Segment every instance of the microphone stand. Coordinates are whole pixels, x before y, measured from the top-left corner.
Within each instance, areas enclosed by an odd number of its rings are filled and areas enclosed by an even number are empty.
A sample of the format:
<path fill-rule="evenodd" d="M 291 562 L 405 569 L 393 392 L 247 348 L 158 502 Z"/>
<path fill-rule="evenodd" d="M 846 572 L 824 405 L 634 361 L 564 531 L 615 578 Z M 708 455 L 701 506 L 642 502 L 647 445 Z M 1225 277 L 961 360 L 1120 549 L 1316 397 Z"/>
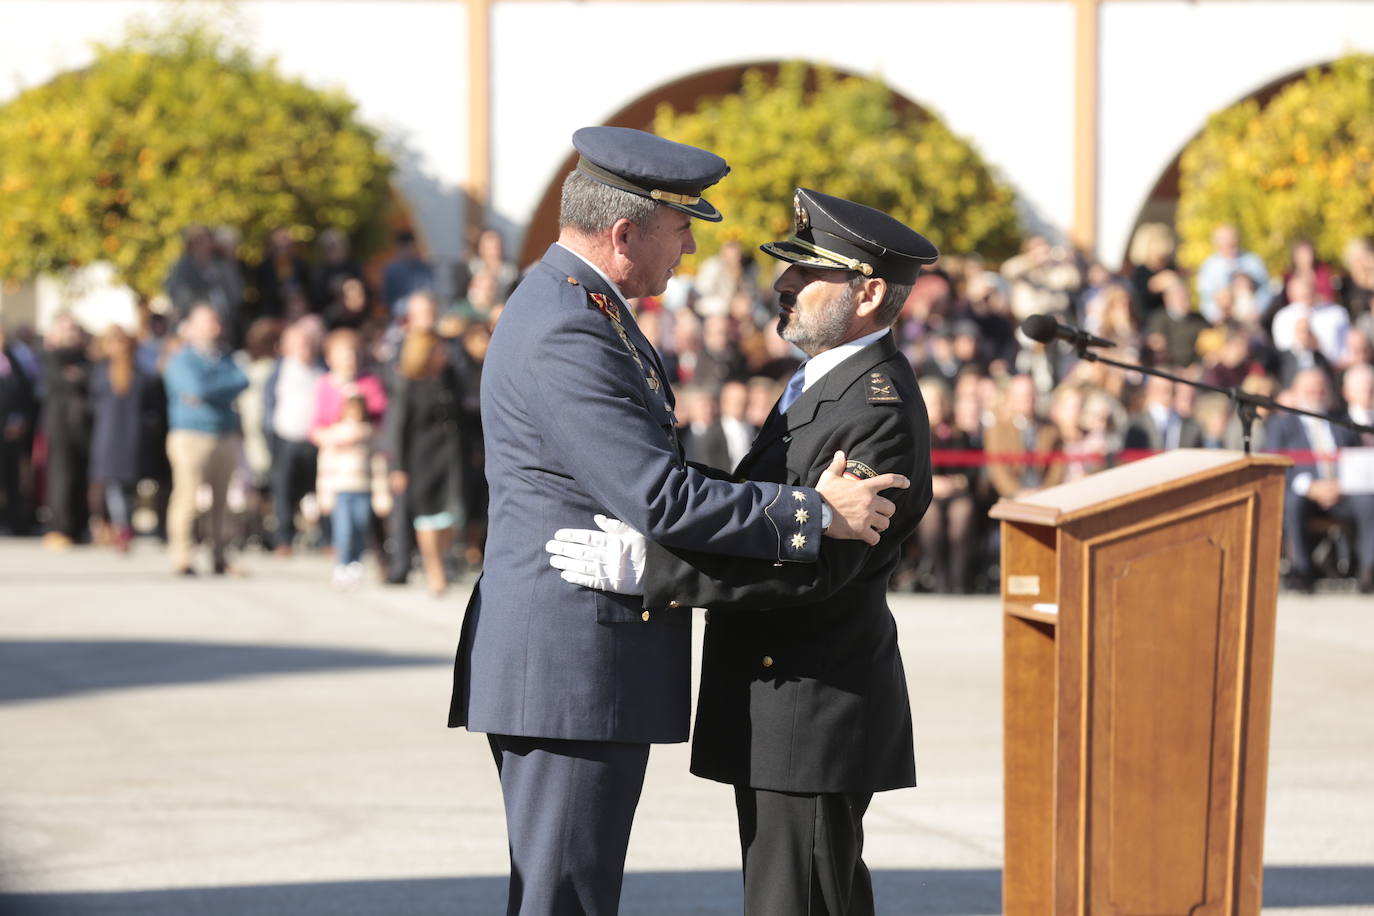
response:
<path fill-rule="evenodd" d="M 1349 420 L 1299 408 L 1281 404 L 1269 397 L 1242 391 L 1240 387 L 1224 388 L 1185 378 L 1152 368 L 1123 362 L 1101 356 L 1091 350 L 1089 341 L 1079 338 L 1072 345 L 1079 358 L 1085 360 L 1158 377 L 1204 390 L 1224 394 L 1234 403 L 1237 415 L 1241 422 L 1245 455 L 1251 454 L 1252 425 L 1258 417 L 1258 407 L 1308 416 L 1343 426 L 1358 432 L 1374 433 L 1374 426 L 1362 425 Z"/>

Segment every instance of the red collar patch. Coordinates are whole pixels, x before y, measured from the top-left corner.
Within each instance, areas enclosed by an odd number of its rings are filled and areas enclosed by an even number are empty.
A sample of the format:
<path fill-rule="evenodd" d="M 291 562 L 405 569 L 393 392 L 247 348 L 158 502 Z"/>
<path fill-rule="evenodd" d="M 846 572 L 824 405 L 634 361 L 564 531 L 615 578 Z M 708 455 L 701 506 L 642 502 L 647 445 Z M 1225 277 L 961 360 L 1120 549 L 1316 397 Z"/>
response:
<path fill-rule="evenodd" d="M 621 319 L 619 305 L 603 294 L 589 291 L 588 295 L 599 310 L 613 321 L 619 322 Z"/>

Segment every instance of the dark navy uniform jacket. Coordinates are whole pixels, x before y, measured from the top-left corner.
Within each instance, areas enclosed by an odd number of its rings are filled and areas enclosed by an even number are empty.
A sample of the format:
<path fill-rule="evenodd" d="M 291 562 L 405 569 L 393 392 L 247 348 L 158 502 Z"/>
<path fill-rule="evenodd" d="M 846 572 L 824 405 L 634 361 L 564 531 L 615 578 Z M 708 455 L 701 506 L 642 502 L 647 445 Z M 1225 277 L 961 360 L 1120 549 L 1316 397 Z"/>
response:
<path fill-rule="evenodd" d="M 685 463 L 676 439 L 672 397 L 655 353 L 624 304 L 591 267 L 562 246 L 554 245 L 512 294 L 494 333 L 483 369 L 481 404 L 490 499 L 490 519 L 483 573 L 467 610 L 457 656 L 449 725 L 506 735 L 629 742 L 676 742 L 688 739 L 690 695 L 690 605 L 645 612 L 639 597 L 608 594 L 569 584 L 549 563 L 543 544 L 561 527 L 592 528 L 597 512 L 623 520 L 654 542 L 788 564 L 815 560 L 821 540 L 819 494 L 810 489 L 767 483 L 736 484 L 713 479 Z M 805 504 L 814 510 L 805 524 L 795 521 L 795 507 Z"/>
<path fill-rule="evenodd" d="M 646 607 L 655 608 L 672 601 L 709 608 L 692 751 L 692 771 L 700 776 L 741 786 L 794 793 L 871 792 L 915 785 L 912 721 L 896 626 L 886 600 L 888 581 L 901 554 L 901 543 L 914 532 L 932 497 L 929 422 L 913 371 L 888 334 L 841 362 L 796 400 L 784 416 L 775 411 L 736 470 L 737 477 L 797 484 L 816 481 L 837 450 L 845 450 L 854 477 L 897 472 L 910 478 L 910 488 L 885 492 L 898 506 L 878 546 L 856 541 L 825 540 L 818 564 L 772 565 L 649 545 L 644 582 Z"/>

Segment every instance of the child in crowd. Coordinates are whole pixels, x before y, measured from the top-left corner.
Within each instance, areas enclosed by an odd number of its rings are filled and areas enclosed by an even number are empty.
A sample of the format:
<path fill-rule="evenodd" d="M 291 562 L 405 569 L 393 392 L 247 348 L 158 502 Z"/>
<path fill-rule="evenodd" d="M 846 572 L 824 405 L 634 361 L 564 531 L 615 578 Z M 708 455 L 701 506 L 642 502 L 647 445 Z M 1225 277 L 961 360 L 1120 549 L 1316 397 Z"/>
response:
<path fill-rule="evenodd" d="M 336 564 L 333 575 L 334 586 L 347 588 L 355 587 L 361 582 L 363 571 L 361 560 L 372 511 L 372 453 L 373 425 L 369 423 L 366 402 L 362 396 L 354 395 L 345 400 L 339 421 L 317 432 L 316 437 L 319 449 L 316 491 L 323 512 L 330 513 Z"/>

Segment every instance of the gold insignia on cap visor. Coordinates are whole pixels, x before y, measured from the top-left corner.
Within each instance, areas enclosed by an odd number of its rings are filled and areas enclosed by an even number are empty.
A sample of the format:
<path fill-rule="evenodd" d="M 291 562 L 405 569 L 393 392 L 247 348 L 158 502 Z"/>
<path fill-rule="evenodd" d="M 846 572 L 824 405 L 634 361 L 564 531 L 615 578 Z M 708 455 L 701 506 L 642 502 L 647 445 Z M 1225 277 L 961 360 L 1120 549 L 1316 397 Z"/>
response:
<path fill-rule="evenodd" d="M 794 194 L 794 232 L 799 233 L 809 228 L 811 224 L 809 212 L 803 205 L 799 194 Z"/>
<path fill-rule="evenodd" d="M 576 168 L 596 179 L 615 188 L 663 202 L 689 206 L 698 204 L 702 199 L 698 196 L 693 196 L 657 189 L 649 189 L 607 169 L 601 167 L 591 162 L 584 157 L 580 157 Z"/>
<path fill-rule="evenodd" d="M 867 277 L 873 275 L 874 269 L 871 264 L 854 259 L 806 241 L 795 235 L 784 244 L 790 244 L 830 262 L 862 274 Z"/>
<path fill-rule="evenodd" d="M 683 195 L 657 189 L 649 190 L 649 197 L 652 199 L 682 205 L 694 205 L 700 202 L 701 198 L 696 196 Z"/>

